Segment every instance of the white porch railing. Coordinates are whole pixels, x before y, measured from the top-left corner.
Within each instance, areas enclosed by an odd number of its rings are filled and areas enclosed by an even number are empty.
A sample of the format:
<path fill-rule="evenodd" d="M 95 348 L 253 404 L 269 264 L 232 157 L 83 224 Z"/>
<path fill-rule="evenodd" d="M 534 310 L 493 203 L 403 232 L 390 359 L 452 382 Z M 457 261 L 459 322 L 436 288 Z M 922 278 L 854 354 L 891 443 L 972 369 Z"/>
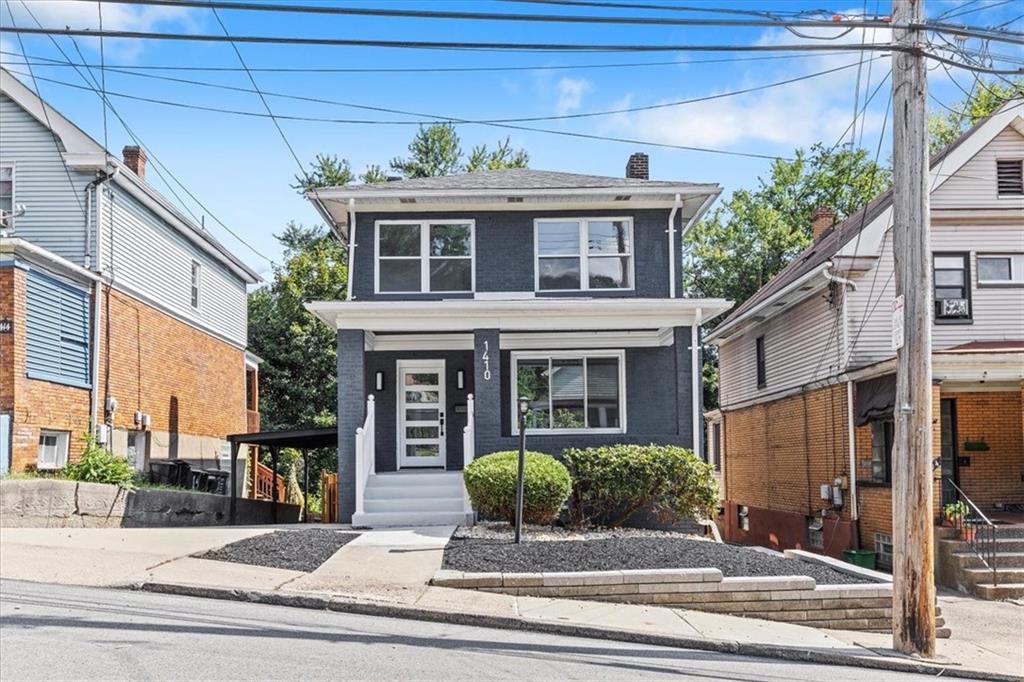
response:
<path fill-rule="evenodd" d="M 375 473 L 375 407 L 374 396 L 370 395 L 367 400 L 366 409 L 366 416 L 363 426 L 357 429 L 355 439 L 356 456 L 355 471 L 356 513 L 360 514 L 364 513 L 364 504 L 365 490 L 370 476 Z"/>
<path fill-rule="evenodd" d="M 467 424 L 463 431 L 463 469 L 465 470 L 473 460 L 475 456 L 475 404 L 473 394 L 467 394 Z M 473 508 L 464 484 L 463 488 L 464 498 L 464 509 L 467 514 L 473 513 Z"/>

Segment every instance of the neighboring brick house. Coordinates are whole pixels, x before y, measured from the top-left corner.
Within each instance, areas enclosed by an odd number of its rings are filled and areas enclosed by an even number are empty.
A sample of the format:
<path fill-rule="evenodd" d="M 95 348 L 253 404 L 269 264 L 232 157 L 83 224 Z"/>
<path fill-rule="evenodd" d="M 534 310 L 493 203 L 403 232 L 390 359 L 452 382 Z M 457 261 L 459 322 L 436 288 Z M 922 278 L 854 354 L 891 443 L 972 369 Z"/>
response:
<path fill-rule="evenodd" d="M 815 215 L 814 243 L 712 332 L 708 340 L 720 348 L 720 409 L 708 415 L 711 448 L 721 453 L 725 537 L 730 541 L 784 548 L 799 547 L 838 556 L 847 548 L 874 549 L 883 566 L 892 553 L 892 513 L 891 472 L 895 353 L 892 346 L 893 259 L 891 193 L 886 193 L 836 226 L 827 210 Z M 932 160 L 930 205 L 935 311 L 933 331 L 935 507 L 957 498 L 956 485 L 985 512 L 1023 510 L 1024 484 L 1024 144 L 1024 104 L 1018 99 L 1005 105 Z"/>
<path fill-rule="evenodd" d="M 152 459 L 178 458 L 217 468 L 228 434 L 252 430 L 247 411 L 247 385 L 255 385 L 256 359 L 247 355 L 247 285 L 260 281 L 257 274 L 176 209 L 145 181 L 146 154 L 137 147 L 126 147 L 123 162 L 112 157 L 99 145 L 5 70 L 0 70 L 0 208 L 5 216 L 0 241 L 0 469 L 59 469 L 81 453 L 89 429 L 116 452 L 131 456 L 140 470 Z"/>
<path fill-rule="evenodd" d="M 604 177 L 535 170 L 513 169 L 316 190 L 310 197 L 350 249 L 349 301 L 314 302 L 307 307 L 337 332 L 339 389 L 338 408 L 339 506 L 342 520 L 366 525 L 460 523 L 467 519 L 461 469 L 476 456 L 517 447 L 517 396 L 529 399 L 528 448 L 558 456 L 565 447 L 631 443 L 679 444 L 700 452 L 701 416 L 699 325 L 729 309 L 729 301 L 687 298 L 677 287 L 683 260 L 681 235 L 702 215 L 720 192 L 719 185 L 649 180 L 647 155 L 633 154 L 624 177 Z"/>

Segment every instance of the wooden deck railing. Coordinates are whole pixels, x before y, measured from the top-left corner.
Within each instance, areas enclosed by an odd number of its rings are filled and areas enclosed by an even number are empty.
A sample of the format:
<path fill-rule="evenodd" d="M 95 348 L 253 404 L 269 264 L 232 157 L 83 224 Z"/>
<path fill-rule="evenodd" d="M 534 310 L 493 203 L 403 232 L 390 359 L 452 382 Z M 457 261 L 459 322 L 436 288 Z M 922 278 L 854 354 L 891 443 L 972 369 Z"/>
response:
<path fill-rule="evenodd" d="M 250 455 L 250 469 L 252 476 L 250 494 L 253 499 L 264 500 L 273 500 L 274 480 L 273 469 L 259 462 L 257 454 L 254 450 Z M 286 482 L 284 476 L 277 475 L 277 501 L 283 502 L 286 498 Z"/>

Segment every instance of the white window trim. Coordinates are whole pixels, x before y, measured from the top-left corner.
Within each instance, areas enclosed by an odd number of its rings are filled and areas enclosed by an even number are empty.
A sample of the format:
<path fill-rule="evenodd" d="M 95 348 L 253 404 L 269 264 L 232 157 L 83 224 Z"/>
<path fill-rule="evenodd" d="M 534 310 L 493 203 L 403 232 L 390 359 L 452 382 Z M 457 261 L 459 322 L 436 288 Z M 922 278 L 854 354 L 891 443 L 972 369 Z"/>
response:
<path fill-rule="evenodd" d="M 189 291 L 190 299 L 190 308 L 197 311 L 201 309 L 203 301 L 203 289 L 202 285 L 203 277 L 203 269 L 202 264 L 198 261 L 192 258 L 190 266 L 190 287 Z M 196 304 L 192 305 L 192 295 L 194 291 Z"/>
<path fill-rule="evenodd" d="M 619 397 L 618 404 L 620 419 L 620 426 L 616 428 L 585 428 L 577 429 L 555 428 L 527 428 L 527 435 L 627 434 L 626 402 L 626 381 L 625 350 L 608 350 L 540 351 L 511 352 L 510 357 L 510 378 L 511 398 L 510 405 L 512 435 L 518 435 L 518 364 L 521 360 L 572 359 L 587 357 L 606 358 L 615 357 L 618 362 Z M 586 376 L 584 372 L 584 386 L 586 386 Z M 586 397 L 584 408 L 586 412 Z"/>
<path fill-rule="evenodd" d="M 539 218 L 534 219 L 534 292 L 545 294 L 576 291 L 591 292 L 597 291 L 624 292 L 634 291 L 636 286 L 635 271 L 636 250 L 634 222 L 632 217 L 618 217 L 593 216 L 589 217 Z M 590 221 L 599 222 L 609 222 L 622 221 L 628 224 L 630 249 L 627 254 L 604 254 L 597 257 L 617 257 L 628 256 L 630 287 L 602 288 L 590 288 L 589 283 L 589 271 L 588 260 L 591 255 L 588 251 L 587 226 Z M 576 257 L 580 259 L 580 289 L 542 289 L 540 285 L 540 258 L 557 258 L 559 257 L 567 258 Z M 579 225 L 579 251 L 575 254 L 550 254 L 542 256 L 539 252 L 539 226 L 544 223 L 567 223 L 576 221 Z"/>
<path fill-rule="evenodd" d="M 995 162 L 996 166 L 996 171 L 995 184 L 997 199 L 1019 200 L 1024 197 L 1024 193 L 1015 193 L 1007 194 L 999 192 L 998 173 L 998 164 L 1001 162 L 1016 162 L 1024 165 L 1024 157 L 1012 157 L 1008 158 L 996 158 Z"/>
<path fill-rule="evenodd" d="M 374 224 L 374 293 L 382 295 L 445 294 L 473 294 L 476 290 L 476 260 L 475 219 L 450 219 L 438 218 L 426 220 L 377 220 Z M 406 291 L 381 291 L 380 284 L 380 227 L 388 225 L 420 225 L 420 247 L 421 279 L 420 290 Z M 453 225 L 468 225 L 470 229 L 470 249 L 471 277 L 470 290 L 449 290 L 435 291 L 430 289 L 430 270 L 429 265 L 432 258 L 454 258 L 466 259 L 466 256 L 430 256 L 429 226 L 438 224 Z M 414 256 L 384 257 L 386 259 L 405 259 L 412 260 Z"/>
<path fill-rule="evenodd" d="M 1019 286 L 1024 285 L 1024 253 L 1014 252 L 999 253 L 995 252 L 988 252 L 984 253 L 975 253 L 976 262 L 977 280 L 978 285 L 993 286 Z M 1010 263 L 1010 279 L 1006 280 L 1001 280 L 983 279 L 981 274 L 982 270 L 980 260 L 985 259 L 1009 259 Z"/>
<path fill-rule="evenodd" d="M 11 215 L 9 218 L 9 224 L 2 228 L 13 232 L 15 219 L 14 214 L 17 210 L 17 174 L 15 162 L 0 161 L 0 168 L 9 168 L 11 171 Z"/>
<path fill-rule="evenodd" d="M 41 429 L 39 436 L 40 441 L 43 437 L 52 436 L 56 438 L 54 461 L 52 465 L 43 463 L 41 456 L 43 445 L 37 442 L 37 461 L 36 468 L 39 470 L 56 470 L 63 469 L 66 465 L 68 460 L 70 432 L 50 429 Z"/>

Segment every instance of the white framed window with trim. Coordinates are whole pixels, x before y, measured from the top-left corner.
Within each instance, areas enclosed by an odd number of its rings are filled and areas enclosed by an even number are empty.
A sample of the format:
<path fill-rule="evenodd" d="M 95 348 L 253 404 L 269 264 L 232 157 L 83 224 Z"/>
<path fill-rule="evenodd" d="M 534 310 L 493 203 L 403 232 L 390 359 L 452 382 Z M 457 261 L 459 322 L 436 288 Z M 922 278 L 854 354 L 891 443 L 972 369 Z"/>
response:
<path fill-rule="evenodd" d="M 38 470 L 56 470 L 64 468 L 68 460 L 70 431 L 44 430 L 40 431 L 38 443 L 36 466 Z"/>
<path fill-rule="evenodd" d="M 979 286 L 1024 286 L 1024 253 L 980 253 L 976 254 L 977 262 L 977 282 Z"/>
<path fill-rule="evenodd" d="M 12 229 L 14 220 L 13 214 L 15 209 L 15 168 L 13 164 L 7 163 L 0 163 L 0 215 L 2 215 L 2 220 L 0 220 L 0 229 Z"/>
<path fill-rule="evenodd" d="M 626 291 L 634 289 L 634 234 L 632 217 L 601 217 L 597 218 L 543 218 L 534 220 L 535 276 L 535 291 L 540 292 L 619 290 Z"/>
<path fill-rule="evenodd" d="M 625 354 L 623 350 L 595 350 L 591 351 L 560 351 L 554 352 L 528 351 L 511 353 L 512 393 L 510 401 L 513 433 L 518 434 L 518 397 L 526 397 L 530 406 L 526 421 L 527 433 L 548 434 L 592 433 L 597 434 L 626 433 Z"/>
<path fill-rule="evenodd" d="M 435 219 L 422 221 L 410 220 L 383 220 L 375 222 L 374 251 L 374 268 L 375 294 L 473 293 L 475 286 L 475 221 L 462 219 Z"/>
<path fill-rule="evenodd" d="M 191 264 L 190 295 L 190 306 L 197 311 L 200 307 L 201 301 L 202 267 L 200 263 L 193 260 Z"/>

